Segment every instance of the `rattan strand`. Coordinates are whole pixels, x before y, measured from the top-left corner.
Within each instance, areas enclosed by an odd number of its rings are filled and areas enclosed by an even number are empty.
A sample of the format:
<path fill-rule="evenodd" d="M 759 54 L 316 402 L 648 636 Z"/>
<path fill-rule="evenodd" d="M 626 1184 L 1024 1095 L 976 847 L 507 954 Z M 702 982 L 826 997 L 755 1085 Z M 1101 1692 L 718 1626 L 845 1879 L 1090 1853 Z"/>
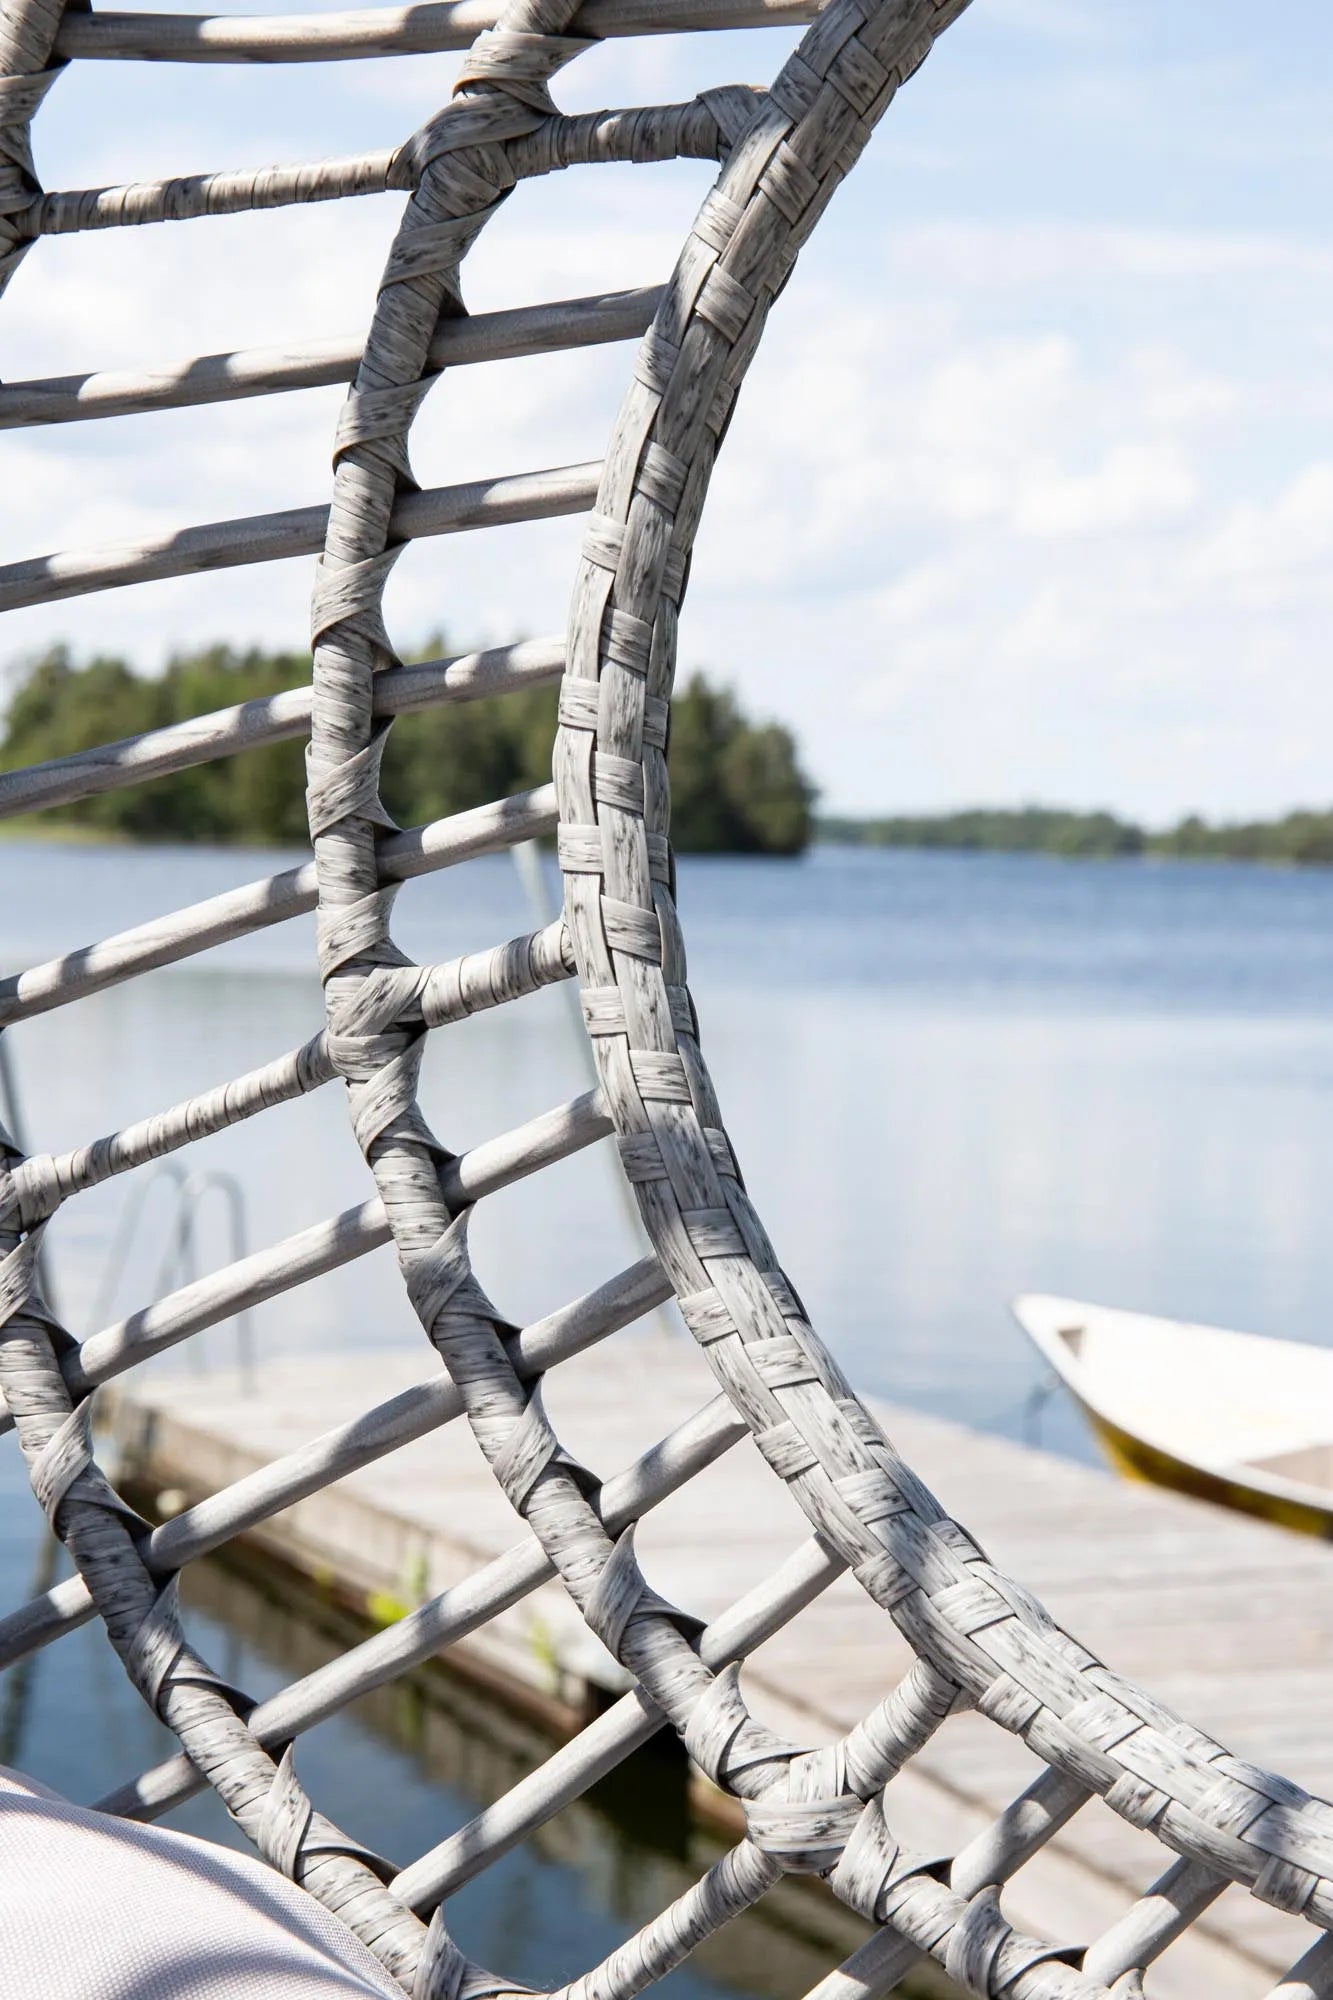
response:
<path fill-rule="evenodd" d="M 314 863 L 305 863 L 210 898 L 0 980 L 0 1026 L 36 1015 L 135 977 L 310 912 L 316 907 L 317 890 Z M 392 836 L 380 843 L 385 883 L 399 883 L 551 833 L 556 823 L 555 795 L 549 785 Z"/>
<path fill-rule="evenodd" d="M 309 735 L 311 691 L 306 685 L 43 763 L 0 774 L 0 819 L 84 799 L 264 745 Z M 380 675 L 375 690 L 376 715 L 396 715 L 448 703 L 469 701 L 549 683 L 559 678 L 564 662 L 564 635 L 399 667 Z"/>
<path fill-rule="evenodd" d="M 56 46 L 60 56 L 109 60 L 138 59 L 196 62 L 317 62 L 463 50 L 499 20 L 503 7 L 494 0 L 418 0 L 414 5 L 310 16 L 237 17 L 98 11 L 87 16 L 71 10 L 60 25 Z M 573 19 L 576 32 L 595 38 L 805 25 L 818 10 L 818 0 L 589 0 Z"/>
<path fill-rule="evenodd" d="M 134 584 L 313 554 L 323 545 L 329 510 L 315 506 L 187 527 L 170 535 L 96 549 L 63 551 L 0 566 L 0 612 Z M 467 482 L 456 486 L 405 492 L 395 513 L 394 532 L 400 542 L 585 512 L 596 490 L 598 466 L 580 465 Z"/>
<path fill-rule="evenodd" d="M 94 372 L 0 384 L 0 429 L 72 422 L 201 405 L 290 390 L 351 382 L 360 356 L 360 342 L 350 339 L 329 339 L 292 346 L 205 355 L 150 369 Z M 643 287 L 617 293 L 475 315 L 441 325 L 432 341 L 428 359 L 433 370 L 516 358 L 635 338 L 645 330 L 660 297 L 660 287 Z"/>
<path fill-rule="evenodd" d="M 161 1297 L 147 1307 L 88 1336 L 82 1343 L 67 1339 L 61 1343 L 61 1367 L 67 1386 L 77 1398 L 189 1337 L 373 1251 L 390 1240 L 382 1203 L 373 1198 Z M 463 1208 L 606 1137 L 612 1128 L 598 1093 L 588 1093 L 446 1161 L 441 1176 L 448 1200 Z M 7 1227 L 19 1228 L 17 1201 L 6 1201 Z M 0 1434 L 13 1426 L 9 1409 L 0 1406 Z"/>
<path fill-rule="evenodd" d="M 302 1681 L 290 1685 L 253 1714 L 252 1724 L 264 1740 L 279 1742 L 307 1728 L 361 1694 L 451 1644 L 554 1577 L 550 1559 L 530 1537 L 479 1569 L 463 1585 L 452 1587 Z M 609 1532 L 620 1532 L 713 1462 L 744 1436 L 744 1428 L 724 1398 L 717 1398 L 656 1445 L 625 1473 L 605 1481 L 597 1505 Z M 104 1802 L 107 1809 L 142 1817 L 167 1811 L 202 1788 L 204 1782 L 184 1757 L 165 1761 Z M 765 1620 L 741 1623 L 747 1648 L 768 1635 L 770 1614 L 779 1623 L 806 1598 L 808 1563 L 801 1563 L 795 1586 L 789 1573 L 764 1589 Z M 840 1573 L 839 1561 L 821 1553 L 817 1567 L 820 1588 Z M 717 1635 L 723 1644 L 736 1642 L 734 1612 Z M 410 1899 L 429 1908 L 437 1898 L 420 1889 Z M 649 1736 L 661 1726 L 661 1716 L 649 1717 Z M 533 1775 L 543 1783 L 549 1763 Z M 599 1761 L 596 1776 L 612 1766 Z"/>
<path fill-rule="evenodd" d="M 645 1222 L 691 1327 L 775 1471 L 949 1686 L 1081 1780 L 1094 1762 L 1094 1787 L 1137 1824 L 1155 1826 L 1177 1809 L 1188 1854 L 1210 1862 L 1241 1801 L 1234 1795 L 1199 1815 L 1198 1785 L 1180 1782 L 1181 1752 L 1154 1717 L 999 1576 L 906 1473 L 815 1339 L 742 1191 L 694 1035 L 682 1035 L 668 991 L 683 985 L 683 959 L 661 858 L 669 799 L 662 748 L 644 741 L 645 702 L 670 695 L 676 613 L 714 453 L 773 295 L 874 120 L 954 8 L 884 9 L 879 21 L 834 4 L 744 129 L 654 319 L 607 460 L 575 597 L 556 757 L 566 907 L 602 1080 Z M 339 451 L 325 568 L 367 577 L 367 589 L 325 611 L 331 585 L 316 587 L 311 822 L 316 841 L 327 1010 L 358 1136 L 384 1196 L 410 1295 L 466 1397 L 478 1439 L 518 1510 L 536 1527 L 589 1623 L 660 1704 L 701 1762 L 698 1719 L 716 1697 L 683 1652 L 684 1632 L 637 1571 L 630 1546 L 600 1547 L 536 1399 L 508 1379 L 497 1349 L 499 1321 L 468 1269 L 464 1227 L 442 1209 L 414 1089 L 420 1034 L 358 1036 L 350 1010 L 387 937 L 387 913 L 376 898 L 373 676 L 393 656 L 379 619 L 380 573 L 424 349 L 421 332 L 456 281 L 456 253 L 437 256 L 435 290 L 388 277 L 359 377 L 378 411 Z M 847 1900 L 979 1990 L 1066 1993 L 1104 1990 L 1094 1973 L 1071 1972 L 1060 1950 L 1017 1937 L 988 1890 L 966 1898 L 900 1849 L 873 1785 L 773 1748 L 709 1774 L 747 1801 L 751 1837 L 786 1866 L 818 1866 Z M 471 86 L 503 121 L 507 61 L 530 92 L 543 71 L 530 45 L 500 30 Z M 441 172 L 433 215 L 482 216 L 487 196 L 471 181 L 461 202 Z M 554 40 L 568 17 L 554 8 L 523 14 L 520 27 L 548 30 L 547 75 L 573 52 Z M 1082 1741 L 1066 1710 L 1121 1714 L 1120 1729 Z M 1239 1859 L 1242 1880 L 1287 1867 L 1277 1827 L 1273 1851 Z M 753 1727 L 733 1686 L 729 1755 Z M 1241 1778 L 1251 1823 L 1272 1815 Z M 1300 1906 L 1320 1893 L 1307 1879 Z"/>
<path fill-rule="evenodd" d="M 155 1570 L 177 1570 L 315 1492 L 454 1419 L 463 1409 L 457 1390 L 443 1377 L 428 1380 L 262 1467 L 155 1528 L 147 1541 L 147 1554 Z M 513 1343 L 515 1365 L 525 1378 L 539 1375 L 668 1300 L 671 1292 L 654 1258 L 646 1258 L 568 1306 L 516 1334 Z M 8 1665 L 93 1617 L 96 1609 L 82 1578 L 74 1575 L 0 1620 L 0 1667 Z"/>

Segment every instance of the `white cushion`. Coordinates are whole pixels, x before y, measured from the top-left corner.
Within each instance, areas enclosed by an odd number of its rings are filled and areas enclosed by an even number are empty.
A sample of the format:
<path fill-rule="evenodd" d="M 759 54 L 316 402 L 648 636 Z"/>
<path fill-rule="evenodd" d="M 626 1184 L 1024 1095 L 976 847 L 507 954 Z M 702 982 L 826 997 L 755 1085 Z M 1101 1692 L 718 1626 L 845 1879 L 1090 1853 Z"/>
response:
<path fill-rule="evenodd" d="M 0 1766 L 0 2000 L 403 2000 L 402 1991 L 365 1948 L 322 1906 L 261 1862 L 179 1833 L 120 1820 L 67 1803 L 43 1787 Z"/>

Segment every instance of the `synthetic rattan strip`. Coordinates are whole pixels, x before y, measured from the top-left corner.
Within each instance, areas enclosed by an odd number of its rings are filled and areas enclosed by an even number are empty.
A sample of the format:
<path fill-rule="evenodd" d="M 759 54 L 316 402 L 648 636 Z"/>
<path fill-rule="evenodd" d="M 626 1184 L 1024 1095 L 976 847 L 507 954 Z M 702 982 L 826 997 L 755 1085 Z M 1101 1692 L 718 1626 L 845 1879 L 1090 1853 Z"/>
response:
<path fill-rule="evenodd" d="M 30 127 L 34 115 L 64 64 L 64 58 L 53 49 L 64 10 L 64 0 L 10 0 L 0 11 L 0 293 L 5 288 L 29 246 L 21 221 L 41 191 L 31 150 Z"/>
<path fill-rule="evenodd" d="M 153 1529 L 146 1547 L 151 1564 L 162 1571 L 180 1568 L 352 1472 L 456 1419 L 462 1404 L 454 1385 L 442 1374 L 396 1396 L 246 1476 Z M 671 1293 L 654 1258 L 646 1258 L 580 1299 L 520 1331 L 512 1341 L 515 1365 L 525 1378 L 536 1377 L 663 1303 Z M 0 1669 L 86 1622 L 96 1611 L 84 1580 L 76 1575 L 58 1584 L 0 1620 Z"/>
<path fill-rule="evenodd" d="M 328 524 L 328 509 L 318 505 L 185 528 L 170 536 L 92 550 L 59 552 L 0 566 L 0 612 L 102 590 L 207 571 L 313 554 L 321 547 Z M 464 483 L 405 495 L 394 517 L 393 532 L 397 542 L 585 512 L 595 495 L 598 467 L 586 464 Z"/>
<path fill-rule="evenodd" d="M 204 1771 L 263 1852 L 342 1914 L 416 2000 L 509 1990 L 452 1944 L 440 1910 L 424 1932 L 413 1910 L 468 1878 L 629 1752 L 651 1713 L 671 1722 L 701 1769 L 743 1806 L 748 1836 L 688 1892 L 561 1999 L 629 2000 L 791 1869 L 814 1872 L 881 1929 L 820 1993 L 882 1992 L 926 1952 L 967 1990 L 999 2000 L 1137 2000 L 1148 1965 L 1235 1879 L 1290 1914 L 1333 1923 L 1333 1809 L 1235 1758 L 1102 1667 L 992 1566 L 896 1456 L 818 1342 L 744 1192 L 700 1051 L 675 912 L 664 751 L 679 607 L 713 460 L 773 297 L 880 115 L 966 0 L 833 0 L 766 97 L 735 86 L 678 106 L 562 117 L 548 83 L 587 43 L 596 11 L 569 0 L 518 0 L 469 55 L 456 101 L 386 162 L 413 187 L 337 438 L 331 509 L 208 527 L 128 556 L 52 558 L 6 571 L 11 603 L 284 553 L 296 521 L 324 545 L 315 600 L 310 812 L 317 861 L 9 982 L 10 1019 L 312 906 L 315 887 L 329 1035 L 275 1065 L 61 1161 L 16 1163 L 0 1213 L 6 1324 L 0 1366 L 35 1490 L 68 1545 L 133 1680 L 194 1759 L 141 1781 L 170 1791 Z M 391 1230 L 411 1297 L 497 1480 L 536 1540 L 509 1554 L 537 1580 L 558 1574 L 590 1627 L 639 1684 L 625 1703 L 506 1799 L 386 1887 L 384 1865 L 320 1818 L 299 1788 L 289 1750 L 275 1766 L 247 1708 L 182 1641 L 174 1606 L 91 1457 L 87 1381 L 386 1238 Z M 552 823 L 541 794 L 387 839 L 374 776 L 391 709 L 375 690 L 396 668 L 379 607 L 397 541 L 466 488 L 417 493 L 407 460 L 411 420 L 432 378 L 439 324 L 463 312 L 459 268 L 470 243 L 520 178 L 584 160 L 724 158 L 727 162 L 655 311 L 599 482 L 571 616 L 556 765 L 567 924 L 441 969 L 408 966 L 388 933 L 393 881 Z M 562 1453 L 522 1347 L 470 1271 L 466 1210 L 476 1194 L 597 1138 L 612 1123 L 656 1254 L 726 1395 L 648 1458 L 690 1477 L 698 1452 L 748 1430 L 816 1528 L 808 1575 L 850 1566 L 918 1653 L 905 1681 L 838 1744 L 806 1753 L 757 1724 L 726 1651 L 651 1589 L 603 1489 Z M 36 1283 L 42 1227 L 63 1194 L 327 1080 L 332 1065 L 347 1083 L 352 1121 L 383 1198 L 156 1304 L 76 1348 L 41 1302 Z M 432 1138 L 416 1101 L 416 1070 L 431 1027 L 560 976 L 577 957 L 602 1089 L 456 1160 Z M 33 175 L 26 125 L 52 76 L 56 8 L 20 0 L 0 28 L 0 281 L 14 267 L 27 228 L 150 219 L 320 195 L 318 176 L 217 176 L 46 199 Z M 1182 1856 L 1085 1954 L 1017 1933 L 1001 1912 L 998 1886 L 1093 1794 Z M 899 1842 L 884 1787 L 957 1706 L 1022 1735 L 1050 1772 L 950 1865 Z M 308 56 L 383 52 L 456 27 L 466 9 L 428 6 L 389 18 L 301 20 Z M 282 56 L 295 24 L 150 20 L 129 28 L 185 60 Z M 426 1637 L 423 1618 L 311 1678 L 332 1706 L 393 1673 Z M 504 1559 L 428 1609 L 453 1637 L 513 1598 Z M 293 1461 L 216 1502 L 213 1521 L 235 1521 L 315 1471 Z M 4 1627 L 14 1646 L 78 1610 L 64 1585 Z M 1333 1949 L 1323 1938 L 1279 1990 L 1289 2000 L 1329 1992 Z M 212 755 L 248 726 L 298 733 L 282 706 L 267 716 L 208 718 Z M 161 736 L 119 750 L 126 763 L 192 754 Z M 353 192 L 376 177 L 364 164 L 331 169 L 324 192 Z M 277 1738 L 294 1729 L 291 1689 L 260 1713 Z M 116 25 L 72 18 L 67 27 L 111 50 Z M 778 1623 L 788 1613 L 782 1586 L 751 1596 Z M 651 25 L 686 26 L 685 0 L 664 0 Z M 345 1426 L 334 1452 L 363 1449 Z M 587 467 L 533 480 L 587 480 Z"/>
<path fill-rule="evenodd" d="M 32 236 L 185 220 L 408 189 L 415 183 L 412 145 L 353 157 L 287 166 L 197 174 L 160 181 L 42 194 L 15 218 L 15 227 Z M 514 172 L 520 179 L 581 163 L 718 157 L 720 134 L 704 103 L 692 103 L 550 118 L 515 142 L 509 158 Z"/>
<path fill-rule="evenodd" d="M 304 1045 L 251 1072 L 60 1156 L 30 1156 L 17 1171 L 0 1176 L 0 1218 L 16 1217 L 25 1230 L 44 1224 L 65 1200 L 116 1175 L 166 1157 L 201 1138 L 211 1136 L 322 1086 L 336 1075 L 324 1032 Z M 406 991 L 416 994 L 416 1011 L 430 1027 L 467 1018 L 571 976 L 572 955 L 562 918 L 543 928 L 486 951 L 466 954 L 439 966 L 387 969 L 385 1002 L 398 1017 Z"/>
<path fill-rule="evenodd" d="M 520 1382 L 505 1360 L 500 1319 L 470 1272 L 465 1216 L 451 1217 L 440 1198 L 432 1138 L 414 1098 L 422 1038 L 407 1020 L 368 1036 L 361 1025 L 360 995 L 390 943 L 377 869 L 374 797 L 349 787 L 352 774 L 374 769 L 380 738 L 372 722 L 374 673 L 391 659 L 379 615 L 379 568 L 406 458 L 406 440 L 434 319 L 457 290 L 460 257 L 509 184 L 508 142 L 516 121 L 548 111 L 547 81 L 580 46 L 563 32 L 574 8 L 554 0 L 518 7 L 465 72 L 455 104 L 470 146 L 465 171 L 445 144 L 447 113 L 392 253 L 336 455 L 335 496 L 314 607 L 315 674 L 310 768 L 321 805 L 311 816 L 319 880 L 322 960 L 332 1048 L 348 1085 L 353 1122 L 386 1204 L 410 1298 L 463 1394 L 476 1439 L 516 1510 L 529 1524 L 591 1627 L 674 1725 L 704 1771 L 749 1805 L 750 1839 L 776 1867 L 832 1865 L 863 1805 L 909 1751 L 948 1711 L 958 1690 L 947 1677 L 925 1669 L 931 1700 L 849 1738 L 847 1792 L 828 1796 L 839 1761 L 780 1742 L 750 1717 L 732 1670 L 718 1678 L 688 1641 L 686 1620 L 647 1587 L 627 1536 L 612 1543 L 546 1420 L 539 1395 Z M 737 91 L 714 97 L 733 163 L 764 114 L 764 101 Z M 655 1973 L 643 1935 L 619 1955 L 617 1991 L 632 1992 Z M 436 1912 L 431 1928 L 453 1979 L 492 1987 L 495 1976 L 465 1963 Z M 680 499 L 681 462 L 664 449 L 650 466 L 657 497 Z M 652 955 L 651 925 L 634 921 L 626 932 L 626 949 Z M 707 1883 L 700 1897 L 702 1936 L 724 1913 Z M 728 323 L 736 316 L 736 298 L 719 279 L 715 312 Z M 348 926 L 350 912 L 377 912 L 379 923 Z M 598 541 L 608 568 L 617 560 L 610 533 Z M 345 803 L 326 813 L 321 802 L 336 787 Z M 897 79 L 884 72 L 880 85 L 887 100 Z"/>
<path fill-rule="evenodd" d="M 147 1566 L 138 1532 L 140 1525 L 111 1487 L 93 1457 L 89 1401 L 76 1405 L 60 1370 L 60 1347 L 67 1337 L 34 1290 L 33 1272 L 42 1232 L 23 1237 L 8 1225 L 0 1231 L 0 1287 L 9 1305 L 0 1346 L 0 1370 L 33 1488 L 52 1526 L 70 1550 L 101 1614 L 105 1629 L 133 1685 L 211 1778 L 228 1809 L 263 1855 L 287 1869 L 368 1942 L 373 1938 L 382 1962 L 405 1985 L 413 1979 L 427 1944 L 418 1920 L 385 1889 L 378 1859 L 318 1812 L 299 1786 L 289 1751 L 276 1762 L 246 1727 L 247 1705 L 188 1643 L 180 1625 L 176 1580 L 164 1580 Z"/>
<path fill-rule="evenodd" d="M 143 371 L 108 371 L 0 384 L 0 429 L 63 423 L 210 404 L 229 400 L 351 382 L 361 351 L 360 341 L 346 337 L 293 346 L 211 354 Z M 428 360 L 432 370 L 510 359 L 635 338 L 645 330 L 658 303 L 661 288 L 652 287 L 477 315 L 443 322 L 432 340 Z"/>
<path fill-rule="evenodd" d="M 347 60 L 463 49 L 499 19 L 503 8 L 492 0 L 420 0 L 414 5 L 317 16 L 196 16 L 99 10 L 85 15 L 71 14 L 62 25 L 56 45 L 60 56 L 104 60 L 130 59 L 196 62 L 295 62 Z M 573 19 L 572 33 L 598 38 L 802 25 L 815 18 L 820 0 L 589 0 Z"/>
<path fill-rule="evenodd" d="M 395 1877 L 394 1891 L 421 1913 L 434 1908 L 599 1781 L 665 1726 L 665 1718 L 640 1688 L 628 1691 L 588 1727 L 466 1824 Z M 747 1656 L 822 1594 L 844 1572 L 844 1564 L 815 1537 L 800 1545 L 779 1569 L 706 1627 L 697 1644 L 701 1658 L 716 1669 Z"/>
<path fill-rule="evenodd" d="M 19 220 L 27 236 L 62 234 L 242 212 L 379 193 L 405 186 L 398 149 L 388 149 L 365 155 L 285 166 L 197 174 L 159 181 L 46 193 L 35 200 Z"/>
<path fill-rule="evenodd" d="M 315 867 L 309 862 L 226 892 L 0 980 L 0 1026 L 38 1014 L 126 980 L 311 911 L 316 903 Z M 383 839 L 381 849 L 385 882 L 403 882 L 524 841 L 549 835 L 556 823 L 552 787 L 546 786 Z"/>
<path fill-rule="evenodd" d="M 459 1585 L 451 1586 L 395 1623 L 271 1697 L 250 1719 L 262 1741 L 279 1742 L 318 1723 L 361 1695 L 448 1647 L 553 1578 L 553 1566 L 529 1536 L 487 1563 Z M 620 1532 L 728 1451 L 745 1434 L 725 1400 L 719 1396 L 688 1418 L 627 1469 L 604 1484 L 599 1505 L 611 1532 Z M 165 1760 L 101 1801 L 106 1810 L 141 1818 L 157 1817 L 201 1790 L 205 1782 L 182 1756 Z M 838 1573 L 837 1563 L 825 1556 L 819 1573 L 826 1584 Z M 462 1406 L 455 1393 L 451 1415 Z"/>
<path fill-rule="evenodd" d="M 1183 1860 L 1177 1863 L 1137 1901 L 1116 1926 L 1079 1955 L 1081 1972 L 1111 1992 L 1114 2000 L 1142 2000 L 1141 1973 L 1222 1893 L 1227 1881 Z M 948 1887 L 970 1904 L 1010 1878 L 1091 1796 L 1084 1787 L 1059 1773 L 1048 1771 L 989 1829 L 952 1861 Z M 879 1932 L 806 1996 L 806 2000 L 885 2000 L 925 1954 L 890 1927 Z"/>
<path fill-rule="evenodd" d="M 1087 1788 L 1058 1772 L 1046 1770 L 991 1824 L 958 1853 L 949 1866 L 949 1887 L 968 1902 L 1005 1882 L 1032 1858 L 1078 1812 L 1091 1796 Z M 926 1954 L 886 1925 L 808 1993 L 805 2000 L 885 2000 L 898 1989 L 900 1982 Z M 1128 1993 L 1114 1996 L 1114 2000 L 1136 2000 Z"/>
<path fill-rule="evenodd" d="M 0 819 L 64 804 L 142 782 L 271 743 L 309 735 L 311 692 L 305 685 L 47 762 L 0 773 Z M 395 715 L 550 683 L 559 678 L 564 658 L 564 635 L 386 670 L 376 686 L 376 715 Z"/>
<path fill-rule="evenodd" d="M 1275 1989 L 1267 1996 L 1267 2000 L 1328 2000 L 1333 1991 L 1333 1937 L 1325 1936 L 1314 1945 Z"/>
<path fill-rule="evenodd" d="M 382 1204 L 372 1199 L 166 1295 L 135 1314 L 70 1345 L 61 1358 L 61 1372 L 76 1397 L 188 1337 L 368 1253 L 390 1240 Z M 458 1210 L 605 1137 L 611 1128 L 598 1092 L 589 1092 L 445 1162 L 440 1173 L 446 1200 Z M 0 1408 L 0 1433 L 13 1426 L 8 1412 Z"/>
<path fill-rule="evenodd" d="M 1118 1980 L 1145 1967 L 1185 1931 L 1195 1918 L 1210 1907 L 1227 1887 L 1227 1879 L 1191 1860 L 1177 1860 L 1117 1924 L 1095 1941 L 1083 1954 L 1083 1971 L 1113 1988 Z"/>
<path fill-rule="evenodd" d="M 563 707 L 555 770 L 570 846 L 565 904 L 584 988 L 619 994 L 624 1030 L 595 1037 L 595 1050 L 620 1138 L 652 1153 L 654 1173 L 636 1172 L 633 1191 L 691 1328 L 779 1475 L 921 1656 L 956 1678 L 961 1696 L 1169 1847 L 1315 1923 L 1333 1923 L 1333 1809 L 1292 1785 L 1253 1770 L 1117 1677 L 1060 1630 L 1028 1593 L 999 1574 L 902 1463 L 816 1338 L 721 1145 L 719 1112 L 696 1040 L 667 1000 L 683 977 L 682 948 L 669 886 L 648 864 L 649 843 L 665 833 L 669 787 L 643 725 L 644 697 L 670 694 L 679 590 L 669 582 L 669 559 L 687 562 L 719 438 L 768 311 L 798 249 L 897 82 L 887 57 L 904 26 L 941 25 L 954 8 L 859 7 L 835 0 L 736 149 L 665 294 L 609 451 L 571 621 L 567 672 L 578 684 Z M 957 1981 L 984 1995 L 1104 1993 L 1101 1983 L 1062 1967 L 1066 1954 L 1015 1934 L 990 1894 L 961 1898 L 935 1878 L 927 1858 L 906 1856 L 883 1814 L 892 1800 L 871 1803 L 829 1876 L 839 1894 L 936 1958 Z M 688 1086 L 665 1107 L 649 1086 L 676 1065 Z M 613 797 L 599 779 L 608 763 L 623 775 Z M 899 55 L 904 74 L 925 51 L 926 40 Z M 634 632 L 639 655 L 627 664 L 621 632 Z M 601 841 L 600 873 L 585 863 Z M 624 774 L 639 765 L 641 794 Z"/>

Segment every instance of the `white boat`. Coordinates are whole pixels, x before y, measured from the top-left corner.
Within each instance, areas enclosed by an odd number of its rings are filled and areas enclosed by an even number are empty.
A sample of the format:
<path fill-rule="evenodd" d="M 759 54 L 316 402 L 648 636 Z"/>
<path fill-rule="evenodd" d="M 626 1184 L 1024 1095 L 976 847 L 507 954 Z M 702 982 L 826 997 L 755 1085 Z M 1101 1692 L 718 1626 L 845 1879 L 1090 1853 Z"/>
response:
<path fill-rule="evenodd" d="M 1333 1350 L 1150 1316 L 1057 1297 L 1025 1294 L 1012 1305 L 1017 1320 L 1083 1410 L 1109 1460 L 1122 1472 L 1325 1538 L 1333 1538 Z"/>

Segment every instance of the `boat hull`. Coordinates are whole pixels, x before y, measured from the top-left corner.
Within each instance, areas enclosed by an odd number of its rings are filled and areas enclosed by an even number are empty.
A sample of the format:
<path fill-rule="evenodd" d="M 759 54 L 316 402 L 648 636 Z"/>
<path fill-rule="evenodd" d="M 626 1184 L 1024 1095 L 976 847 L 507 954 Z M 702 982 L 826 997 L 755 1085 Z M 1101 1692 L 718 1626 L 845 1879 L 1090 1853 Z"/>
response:
<path fill-rule="evenodd" d="M 1109 1463 L 1123 1474 L 1322 1540 L 1333 1541 L 1333 1448 L 1326 1434 L 1333 1417 L 1333 1350 L 1181 1322 L 1049 1295 L 1026 1295 L 1014 1301 L 1014 1316 L 1085 1417 Z"/>
<path fill-rule="evenodd" d="M 1333 1541 L 1333 1509 L 1268 1492 L 1231 1477 L 1190 1463 L 1120 1428 L 1080 1398 L 1076 1398 L 1110 1464 L 1125 1476 L 1190 1495 L 1307 1535 Z"/>

